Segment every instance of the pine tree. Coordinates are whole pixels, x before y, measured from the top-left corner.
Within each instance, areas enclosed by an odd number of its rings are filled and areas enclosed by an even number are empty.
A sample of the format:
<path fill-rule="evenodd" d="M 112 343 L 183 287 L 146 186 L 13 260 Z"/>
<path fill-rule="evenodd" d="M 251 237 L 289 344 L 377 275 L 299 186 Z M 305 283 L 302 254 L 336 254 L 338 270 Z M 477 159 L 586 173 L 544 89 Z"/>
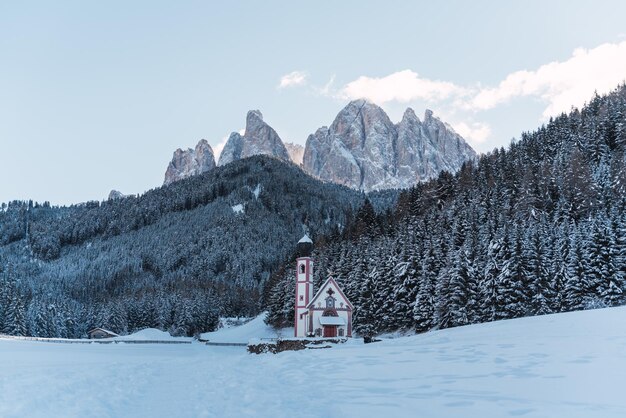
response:
<path fill-rule="evenodd" d="M 422 273 L 420 279 L 420 283 L 413 311 L 413 316 L 415 323 L 415 328 L 417 332 L 425 332 L 431 329 L 435 326 L 435 293 L 436 269 L 435 265 L 434 252 L 431 244 L 423 261 Z"/>
<path fill-rule="evenodd" d="M 354 314 L 354 329 L 356 333 L 364 338 L 366 342 L 370 342 L 379 331 L 378 325 L 379 320 L 376 316 L 378 306 L 377 281 L 379 277 L 378 271 L 374 268 L 365 278 L 361 286 L 361 290 L 358 295 L 357 303 Z"/>
<path fill-rule="evenodd" d="M 615 251 L 615 239 L 612 231 L 605 216 L 600 216 L 594 220 L 590 226 L 592 230 L 588 243 L 589 259 L 586 272 L 589 279 L 590 292 L 596 297 L 591 306 L 615 306 L 620 304 L 622 300 L 623 284 L 622 278 L 615 262 L 619 259 Z"/>
<path fill-rule="evenodd" d="M 500 240 L 496 239 L 489 244 L 487 257 L 487 261 L 484 276 L 482 280 L 479 284 L 479 290 L 481 299 L 480 312 L 481 321 L 489 322 L 498 319 L 498 312 L 499 308 L 498 303 L 498 279 L 502 271 L 501 262 L 499 255 L 502 244 Z"/>
<path fill-rule="evenodd" d="M 4 327 L 3 332 L 10 335 L 21 336 L 27 336 L 26 307 L 22 296 L 17 288 L 16 282 L 10 278 L 7 283 L 6 298 L 7 303 L 4 314 Z"/>
<path fill-rule="evenodd" d="M 570 235 L 570 250 L 566 262 L 564 290 L 564 304 L 565 310 L 580 310 L 584 309 L 586 305 L 587 289 L 588 287 L 585 281 L 585 274 L 588 269 L 586 265 L 581 239 L 577 231 L 573 231 Z"/>
<path fill-rule="evenodd" d="M 394 274 L 396 286 L 394 289 L 395 310 L 395 322 L 400 329 L 408 329 L 412 328 L 414 324 L 413 313 L 413 307 L 417 296 L 417 292 L 419 285 L 419 278 L 421 274 L 421 265 L 419 261 L 419 251 L 417 234 L 414 230 L 413 225 L 409 224 L 407 228 L 405 238 L 400 238 L 400 242 L 404 243 L 402 249 L 400 259 L 404 260 L 398 263 L 394 269 Z"/>
<path fill-rule="evenodd" d="M 520 316 L 520 312 L 523 308 L 523 284 L 520 280 L 519 273 L 519 247 L 512 248 L 509 235 L 508 229 L 505 228 L 496 257 L 500 266 L 498 274 L 496 278 L 497 288 L 496 292 L 497 304 L 496 319 L 508 319 Z"/>
<path fill-rule="evenodd" d="M 452 327 L 466 325 L 470 323 L 470 316 L 468 310 L 469 306 L 470 292 L 469 288 L 471 279 L 473 273 L 468 258 L 467 251 L 463 247 L 456 253 L 450 273 L 449 288 L 449 294 L 447 302 L 450 320 L 448 325 Z"/>
<path fill-rule="evenodd" d="M 534 226 L 529 229 L 525 239 L 523 251 L 524 261 L 526 265 L 526 273 L 530 278 L 531 300 L 530 298 L 531 310 L 534 315 L 540 315 L 552 313 L 551 307 L 553 294 L 551 286 L 547 262 L 546 251 L 544 243 L 544 230 L 539 222 L 538 226 Z"/>

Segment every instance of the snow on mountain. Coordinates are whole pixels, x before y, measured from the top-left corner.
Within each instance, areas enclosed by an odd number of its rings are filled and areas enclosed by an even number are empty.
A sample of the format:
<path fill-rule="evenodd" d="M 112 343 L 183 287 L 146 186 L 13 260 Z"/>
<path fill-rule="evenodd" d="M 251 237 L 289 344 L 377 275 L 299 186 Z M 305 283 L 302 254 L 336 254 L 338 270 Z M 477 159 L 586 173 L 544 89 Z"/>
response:
<path fill-rule="evenodd" d="M 149 416 L 155 417 L 182 416 L 229 417 L 233 416 L 312 417 L 365 417 L 369 416 L 446 418 L 451 417 L 475 418 L 528 417 L 612 418 L 626 416 L 626 399 L 623 395 L 626 343 L 624 328 L 626 307 L 527 318 L 454 328 L 364 345 L 358 339 L 332 348 L 250 356 L 242 347 L 213 347 L 202 344 L 60 344 L 0 338 L 0 365 L 0 417 Z M 246 334 L 236 339 L 248 338 L 250 330 L 268 331 L 260 319 L 229 332 Z"/>
<path fill-rule="evenodd" d="M 373 190 L 398 187 L 408 187 L 418 182 L 436 177 L 443 169 L 455 173 L 465 161 L 476 158 L 476 153 L 450 126 L 433 116 L 433 112 L 427 109 L 423 123 L 419 120 L 412 109 L 407 109 L 401 122 L 394 125 L 385 112 L 378 106 L 365 100 L 354 100 L 340 111 L 330 128 L 323 127 L 319 129 L 307 139 L 303 160 L 304 167 L 307 172 L 324 180 L 343 184 L 353 188 L 369 191 Z"/>
<path fill-rule="evenodd" d="M 274 129 L 264 122 L 262 113 L 258 110 L 252 110 L 247 113 L 245 131 L 243 136 L 238 133 L 232 133 L 226 143 L 220 156 L 218 165 L 221 166 L 240 159 L 261 154 L 272 156 L 287 161 L 291 160 L 289 154 L 284 144 Z"/>
<path fill-rule="evenodd" d="M 243 214 L 245 209 L 243 204 L 236 204 L 231 207 L 234 213 L 239 214 Z"/>
<path fill-rule="evenodd" d="M 179 148 L 174 152 L 172 160 L 169 164 L 165 174 L 164 185 L 195 175 L 201 174 L 213 169 L 216 165 L 213 151 L 211 147 L 205 139 L 201 139 L 193 150 L 190 148 L 184 151 Z"/>

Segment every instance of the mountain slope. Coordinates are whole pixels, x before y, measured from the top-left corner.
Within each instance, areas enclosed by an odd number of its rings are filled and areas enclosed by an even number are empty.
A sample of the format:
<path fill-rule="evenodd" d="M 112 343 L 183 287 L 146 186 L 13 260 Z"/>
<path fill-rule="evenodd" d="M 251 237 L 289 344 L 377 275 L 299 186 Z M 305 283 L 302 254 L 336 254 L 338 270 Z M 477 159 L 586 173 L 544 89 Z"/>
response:
<path fill-rule="evenodd" d="M 305 224 L 315 234 L 324 234 L 345 224 L 349 215 L 363 200 L 362 195 L 348 188 L 315 180 L 294 165 L 264 156 L 255 156 L 171 184 L 141 195 L 61 208 L 16 202 L 0 213 L 0 280 L 0 305 L 4 302 L 2 289 L 12 287 L 9 305 L 21 311 L 22 319 L 9 319 L 8 313 L 0 311 L 0 330 L 5 325 L 13 327 L 8 332 L 50 336 L 80 335 L 89 326 L 104 326 L 120 332 L 141 327 L 180 328 L 179 333 L 190 334 L 201 327 L 196 324 L 209 319 L 188 320 L 185 315 L 201 315 L 204 308 L 186 314 L 184 309 L 194 309 L 196 303 L 211 304 L 212 308 L 230 315 L 253 314 L 259 310 L 259 296 L 268 277 L 279 263 L 291 256 Z M 54 316 L 53 325 L 37 322 L 38 315 Z M 180 307 L 179 318 L 171 318 L 169 302 Z M 64 322 L 68 315 L 79 319 L 68 330 Z M 393 195 L 388 200 L 381 194 L 380 204 L 385 207 L 393 203 Z M 14 321 L 26 326 L 26 330 L 14 328 Z M 45 314 L 50 304 L 56 305 L 55 310 Z"/>

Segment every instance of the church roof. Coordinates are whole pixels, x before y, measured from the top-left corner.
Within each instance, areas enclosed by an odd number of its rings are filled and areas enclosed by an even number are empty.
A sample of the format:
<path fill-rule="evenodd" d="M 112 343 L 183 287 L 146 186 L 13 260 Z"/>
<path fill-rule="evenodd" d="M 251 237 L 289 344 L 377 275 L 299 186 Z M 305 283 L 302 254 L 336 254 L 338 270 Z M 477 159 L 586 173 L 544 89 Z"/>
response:
<path fill-rule="evenodd" d="M 340 295 L 345 301 L 347 305 L 350 309 L 354 309 L 354 307 L 333 278 L 329 277 L 320 288 L 313 298 L 311 300 L 307 307 L 308 308 L 314 307 L 314 305 L 321 296 L 324 289 L 330 284 L 334 285 Z"/>
<path fill-rule="evenodd" d="M 309 234 L 305 234 L 299 241 L 298 243 L 311 243 L 312 245 L 312 241 L 311 238 L 307 235 Z"/>

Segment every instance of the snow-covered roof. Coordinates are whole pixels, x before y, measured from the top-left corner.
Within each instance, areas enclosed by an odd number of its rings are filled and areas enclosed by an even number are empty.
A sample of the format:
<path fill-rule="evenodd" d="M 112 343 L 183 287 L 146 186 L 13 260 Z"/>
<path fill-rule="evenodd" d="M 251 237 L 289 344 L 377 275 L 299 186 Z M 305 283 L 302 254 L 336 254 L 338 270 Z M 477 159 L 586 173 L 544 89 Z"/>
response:
<path fill-rule="evenodd" d="M 88 331 L 88 333 L 91 333 L 97 331 L 101 331 L 107 334 L 114 336 L 119 336 L 118 334 L 106 329 L 98 327 L 97 327 Z"/>
<path fill-rule="evenodd" d="M 319 319 L 320 324 L 323 325 L 345 325 L 345 321 L 344 318 L 340 317 L 330 316 L 321 316 Z"/>
<path fill-rule="evenodd" d="M 309 234 L 305 234 L 299 241 L 298 243 L 311 243 L 312 245 L 312 241 L 308 235 Z"/>
<path fill-rule="evenodd" d="M 350 309 L 355 309 L 351 303 L 333 278 L 329 277 L 320 288 L 311 300 L 307 306 L 307 309 L 314 307 L 316 302 L 322 295 L 324 291 L 328 286 L 333 285 L 338 292 L 340 297 L 344 300 L 346 304 Z"/>

